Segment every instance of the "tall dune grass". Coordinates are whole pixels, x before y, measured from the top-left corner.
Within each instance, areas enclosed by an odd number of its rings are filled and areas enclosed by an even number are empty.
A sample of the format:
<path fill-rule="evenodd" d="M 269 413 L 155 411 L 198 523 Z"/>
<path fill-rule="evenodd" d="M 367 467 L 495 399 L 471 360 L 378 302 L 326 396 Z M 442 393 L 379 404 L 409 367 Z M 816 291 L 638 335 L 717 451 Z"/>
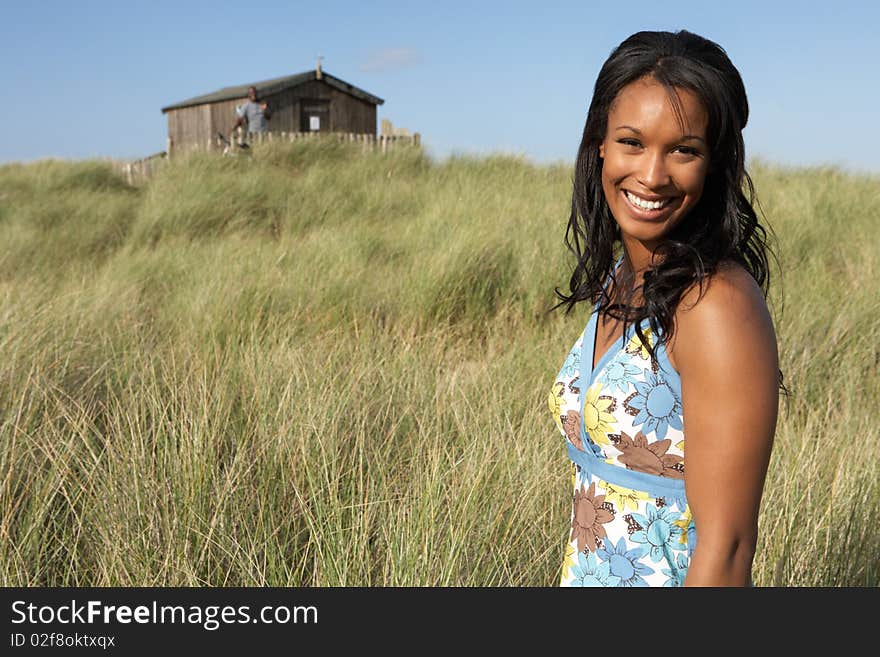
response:
<path fill-rule="evenodd" d="M 131 189 L 105 164 L 48 162 L 0 166 L 0 523 L 0 585 L 554 585 L 558 580 L 570 511 L 570 470 L 544 399 L 561 363 L 586 321 L 585 312 L 549 313 L 554 286 L 565 286 L 571 265 L 562 243 L 572 176 L 567 166 L 537 166 L 515 157 L 457 157 L 437 164 L 416 151 L 364 155 L 344 145 L 264 144 L 249 159 L 196 155 L 169 162 L 145 188 Z M 783 401 L 762 510 L 754 577 L 758 585 L 878 585 L 880 544 L 878 347 L 880 180 L 827 169 L 785 170 L 756 162 L 752 169 L 762 206 L 776 233 L 783 277 L 775 270 L 771 297 L 789 398 Z"/>

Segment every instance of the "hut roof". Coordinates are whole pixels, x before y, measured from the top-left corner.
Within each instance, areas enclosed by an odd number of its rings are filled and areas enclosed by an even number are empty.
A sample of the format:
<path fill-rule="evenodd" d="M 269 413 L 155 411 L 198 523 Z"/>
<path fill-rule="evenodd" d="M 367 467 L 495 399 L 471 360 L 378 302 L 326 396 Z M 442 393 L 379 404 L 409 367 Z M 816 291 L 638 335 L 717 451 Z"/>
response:
<path fill-rule="evenodd" d="M 163 113 L 176 109 L 246 97 L 248 88 L 252 86 L 256 87 L 258 94 L 262 96 L 268 95 L 318 79 L 315 69 L 301 73 L 263 81 L 223 88 L 217 91 L 185 100 L 162 108 Z M 331 75 L 322 71 L 321 78 L 324 82 L 341 91 L 376 105 L 384 104 L 384 100 Z"/>

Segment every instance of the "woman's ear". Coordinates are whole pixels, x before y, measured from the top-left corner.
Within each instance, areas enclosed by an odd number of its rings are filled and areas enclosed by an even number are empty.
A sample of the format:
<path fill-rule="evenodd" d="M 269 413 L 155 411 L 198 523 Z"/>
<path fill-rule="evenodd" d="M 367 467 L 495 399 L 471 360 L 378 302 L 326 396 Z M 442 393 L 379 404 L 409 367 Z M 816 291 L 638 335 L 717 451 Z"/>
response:
<path fill-rule="evenodd" d="M 600 159 L 604 159 L 604 141 L 599 143 L 599 157 Z"/>

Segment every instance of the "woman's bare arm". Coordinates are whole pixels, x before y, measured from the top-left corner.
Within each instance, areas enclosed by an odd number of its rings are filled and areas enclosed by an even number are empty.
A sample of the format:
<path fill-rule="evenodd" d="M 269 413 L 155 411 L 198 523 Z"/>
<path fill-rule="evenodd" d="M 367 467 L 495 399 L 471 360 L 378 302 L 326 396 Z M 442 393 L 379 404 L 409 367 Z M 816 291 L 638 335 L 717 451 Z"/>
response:
<path fill-rule="evenodd" d="M 685 586 L 749 586 L 757 535 L 757 518 L 776 425 L 778 404 L 778 351 L 772 321 L 758 285 L 744 269 L 730 265 L 715 274 L 698 302 L 696 289 L 690 290 L 683 298 L 676 315 L 676 326 L 669 352 L 672 363 L 681 374 L 685 441 L 685 489 L 697 532 L 697 542 L 685 582 Z"/>

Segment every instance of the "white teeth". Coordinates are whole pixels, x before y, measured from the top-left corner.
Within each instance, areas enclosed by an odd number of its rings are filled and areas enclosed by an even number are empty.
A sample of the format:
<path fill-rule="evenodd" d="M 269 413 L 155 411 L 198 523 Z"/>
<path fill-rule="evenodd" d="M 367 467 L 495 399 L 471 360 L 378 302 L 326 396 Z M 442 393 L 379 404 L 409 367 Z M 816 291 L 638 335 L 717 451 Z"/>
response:
<path fill-rule="evenodd" d="M 662 208 L 669 203 L 672 199 L 668 198 L 661 201 L 647 201 L 625 190 L 626 197 L 636 206 L 648 210 L 654 210 Z"/>

